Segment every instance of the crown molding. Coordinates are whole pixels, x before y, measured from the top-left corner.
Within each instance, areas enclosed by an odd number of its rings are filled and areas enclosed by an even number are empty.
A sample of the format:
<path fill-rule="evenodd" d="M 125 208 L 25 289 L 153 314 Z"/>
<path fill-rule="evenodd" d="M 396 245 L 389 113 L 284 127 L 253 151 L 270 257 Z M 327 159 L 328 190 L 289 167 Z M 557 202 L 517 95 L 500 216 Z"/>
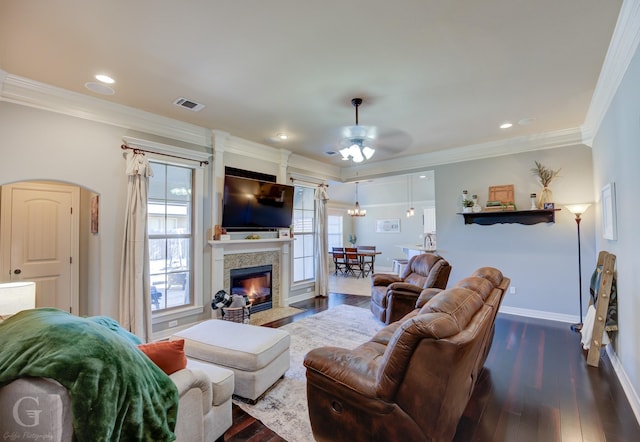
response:
<path fill-rule="evenodd" d="M 207 161 L 213 156 L 209 153 L 196 151 L 179 147 L 142 139 L 126 136 L 122 138 L 125 144 L 131 147 L 136 147 L 144 150 L 148 150 L 154 153 L 177 156 L 196 161 Z"/>
<path fill-rule="evenodd" d="M 59 88 L 14 75 L 0 72 L 0 79 L 2 83 L 0 87 L 0 101 L 4 101 L 107 124 L 143 132 L 202 146 L 211 147 L 211 133 L 208 129 L 126 106 L 113 103 L 93 97 Z"/>
<path fill-rule="evenodd" d="M 593 141 L 623 79 L 630 63 L 634 56 L 640 42 L 640 0 L 624 0 L 620 12 L 604 62 L 592 98 L 583 127 L 585 145 L 591 146 Z"/>
<path fill-rule="evenodd" d="M 222 143 L 224 152 L 228 153 L 232 153 L 243 156 L 247 156 L 260 159 L 266 161 L 279 164 L 283 162 L 284 159 L 285 163 L 292 152 L 285 149 L 276 148 L 251 141 L 235 136 L 221 132 L 216 131 L 216 141 L 218 140 L 218 133 L 226 134 Z M 218 141 L 213 148 L 217 149 L 219 146 Z"/>
<path fill-rule="evenodd" d="M 583 143 L 583 136 L 581 128 L 571 128 L 562 130 L 525 136 L 461 147 L 388 160 L 377 162 L 371 162 L 343 169 L 341 179 L 345 182 L 383 177 L 402 173 L 417 172 L 439 165 L 483 159 L 534 151 L 556 148 Z"/>
<path fill-rule="evenodd" d="M 313 177 L 345 182 L 424 170 L 433 166 L 513 154 L 523 152 L 554 148 L 583 142 L 583 128 L 575 128 L 467 146 L 377 162 L 371 162 L 344 168 L 324 163 L 292 153 L 288 150 L 272 147 L 240 138 L 220 131 L 205 128 L 103 100 L 75 92 L 69 91 L 10 74 L 0 70 L 0 101 L 5 101 L 156 135 L 205 147 L 217 147 L 225 151 L 261 159 L 274 163 L 284 164 L 298 172 Z"/>
<path fill-rule="evenodd" d="M 317 179 L 324 181 L 328 180 L 335 181 L 342 181 L 341 176 L 341 168 L 299 155 L 294 153 L 289 158 L 288 166 L 291 173 L 295 173 L 299 175 Z"/>

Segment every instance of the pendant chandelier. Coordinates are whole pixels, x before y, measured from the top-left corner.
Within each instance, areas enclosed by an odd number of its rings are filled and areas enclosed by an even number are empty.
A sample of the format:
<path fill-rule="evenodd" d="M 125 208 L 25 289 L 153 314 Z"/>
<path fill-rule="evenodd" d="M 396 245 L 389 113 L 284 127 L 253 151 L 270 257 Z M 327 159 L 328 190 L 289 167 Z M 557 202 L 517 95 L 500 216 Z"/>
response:
<path fill-rule="evenodd" d="M 354 217 L 362 217 L 366 216 L 366 209 L 361 209 L 359 205 L 358 198 L 358 182 L 356 182 L 356 200 L 354 209 L 348 209 L 348 215 Z"/>
<path fill-rule="evenodd" d="M 358 117 L 358 108 L 362 103 L 362 98 L 354 98 L 350 101 L 355 108 L 356 124 L 354 128 L 353 126 L 355 136 L 353 136 L 350 140 L 349 146 L 344 148 L 339 151 L 343 160 L 347 160 L 351 159 L 354 163 L 359 163 L 367 159 L 367 160 L 371 158 L 375 152 L 375 149 L 367 145 L 365 135 L 366 131 L 365 127 L 358 126 L 359 122 Z"/>
<path fill-rule="evenodd" d="M 411 178 L 408 174 L 407 179 L 407 188 L 408 192 L 409 208 L 406 212 L 406 216 L 407 218 L 412 217 L 415 215 L 415 210 L 413 206 L 412 197 L 412 185 Z"/>

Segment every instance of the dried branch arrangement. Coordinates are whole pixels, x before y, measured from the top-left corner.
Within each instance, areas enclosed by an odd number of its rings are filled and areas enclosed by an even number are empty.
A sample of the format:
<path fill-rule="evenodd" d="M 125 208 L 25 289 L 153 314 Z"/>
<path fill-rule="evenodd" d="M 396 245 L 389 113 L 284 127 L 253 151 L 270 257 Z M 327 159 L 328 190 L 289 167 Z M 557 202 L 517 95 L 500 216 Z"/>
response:
<path fill-rule="evenodd" d="M 545 166 L 541 162 L 535 161 L 536 167 L 531 169 L 531 172 L 536 176 L 537 176 L 540 183 L 543 187 L 548 187 L 555 177 L 559 176 L 560 169 L 556 170 L 555 171 Z"/>

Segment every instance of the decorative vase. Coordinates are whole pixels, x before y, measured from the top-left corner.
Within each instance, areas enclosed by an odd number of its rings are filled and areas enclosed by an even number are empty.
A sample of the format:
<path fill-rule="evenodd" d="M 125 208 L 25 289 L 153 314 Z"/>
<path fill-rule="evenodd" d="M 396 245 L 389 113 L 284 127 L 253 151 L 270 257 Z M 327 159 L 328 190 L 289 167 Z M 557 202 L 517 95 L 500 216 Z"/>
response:
<path fill-rule="evenodd" d="M 543 187 L 543 188 L 537 198 L 537 205 L 538 209 L 544 209 L 545 202 L 546 203 L 554 202 L 553 201 L 553 197 L 551 189 L 548 187 Z"/>
<path fill-rule="evenodd" d="M 472 207 L 472 212 L 476 213 L 481 211 L 482 209 L 478 202 L 478 197 L 475 193 L 473 196 L 472 194 L 472 202 L 474 203 Z"/>

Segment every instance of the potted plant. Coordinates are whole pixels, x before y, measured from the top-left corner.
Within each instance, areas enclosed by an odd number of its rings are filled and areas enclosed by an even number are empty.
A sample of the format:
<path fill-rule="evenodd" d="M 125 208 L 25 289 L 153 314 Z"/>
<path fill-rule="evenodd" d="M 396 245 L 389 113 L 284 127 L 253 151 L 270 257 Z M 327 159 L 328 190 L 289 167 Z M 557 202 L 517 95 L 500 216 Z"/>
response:
<path fill-rule="evenodd" d="M 475 204 L 473 200 L 466 199 L 462 201 L 463 209 L 463 213 L 467 213 L 471 212 Z"/>
<path fill-rule="evenodd" d="M 552 192 L 548 185 L 559 175 L 560 169 L 554 170 L 543 165 L 542 163 L 535 161 L 535 167 L 530 170 L 538 179 L 543 188 L 537 198 L 537 205 L 538 209 L 544 208 L 544 204 L 552 201 Z"/>
<path fill-rule="evenodd" d="M 350 234 L 348 240 L 352 247 L 356 247 L 357 237 L 355 234 Z"/>

